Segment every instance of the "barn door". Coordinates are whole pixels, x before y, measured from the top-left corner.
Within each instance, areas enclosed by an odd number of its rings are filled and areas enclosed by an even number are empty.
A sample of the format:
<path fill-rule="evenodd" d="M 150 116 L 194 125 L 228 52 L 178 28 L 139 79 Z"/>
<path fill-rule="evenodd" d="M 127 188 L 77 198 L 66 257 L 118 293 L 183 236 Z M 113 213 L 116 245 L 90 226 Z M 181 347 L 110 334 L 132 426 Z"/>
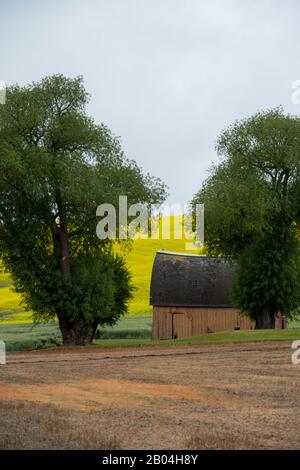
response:
<path fill-rule="evenodd" d="M 173 313 L 172 316 L 172 338 L 175 339 L 182 338 L 186 338 L 192 336 L 192 321 L 190 317 L 189 317 L 184 313 Z"/>

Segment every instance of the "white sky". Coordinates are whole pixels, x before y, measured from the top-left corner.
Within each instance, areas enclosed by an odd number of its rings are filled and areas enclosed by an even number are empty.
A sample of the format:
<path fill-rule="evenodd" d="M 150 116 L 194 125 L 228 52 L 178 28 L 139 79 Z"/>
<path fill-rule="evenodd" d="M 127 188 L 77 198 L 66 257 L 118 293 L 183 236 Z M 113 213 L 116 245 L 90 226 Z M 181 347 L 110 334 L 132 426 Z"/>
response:
<path fill-rule="evenodd" d="M 300 115 L 300 105 L 291 104 L 292 82 L 300 78 L 299 46 L 300 42 L 300 2 L 296 0 L 115 0 L 52 0 L 44 1 L 0 0 L 0 81 L 25 84 L 49 74 L 60 73 L 70 76 L 83 75 L 87 89 L 92 95 L 89 111 L 97 121 L 106 123 L 116 135 L 121 136 L 124 150 L 129 158 L 134 158 L 144 170 L 162 178 L 170 187 L 169 203 L 187 203 L 200 187 L 212 162 L 217 159 L 214 147 L 218 134 L 236 119 L 243 118 L 261 109 L 282 105 L 287 112 Z"/>

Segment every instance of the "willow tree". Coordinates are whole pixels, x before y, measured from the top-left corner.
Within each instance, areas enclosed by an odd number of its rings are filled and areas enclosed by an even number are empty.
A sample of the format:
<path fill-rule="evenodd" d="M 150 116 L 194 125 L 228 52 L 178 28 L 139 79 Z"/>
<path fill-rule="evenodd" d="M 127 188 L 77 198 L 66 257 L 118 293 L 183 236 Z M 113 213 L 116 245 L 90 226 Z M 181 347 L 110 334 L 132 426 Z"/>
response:
<path fill-rule="evenodd" d="M 217 148 L 221 161 L 212 168 L 210 175 L 194 198 L 193 203 L 200 202 L 205 204 L 205 239 L 208 253 L 234 258 L 238 269 L 237 275 L 232 292 L 232 299 L 236 306 L 255 320 L 257 328 L 274 328 L 275 317 L 278 312 L 284 313 L 287 317 L 294 317 L 300 305 L 300 278 L 299 233 L 300 211 L 300 119 L 284 114 L 280 107 L 269 111 L 257 113 L 253 117 L 237 122 L 222 133 L 217 142 Z"/>
<path fill-rule="evenodd" d="M 96 235 L 96 207 L 102 203 L 117 204 L 120 193 L 128 196 L 128 203 L 160 204 L 165 197 L 165 187 L 160 180 L 143 174 L 135 162 L 127 159 L 123 154 L 120 143 L 104 124 L 97 125 L 87 114 L 86 108 L 89 98 L 81 78 L 70 79 L 60 75 L 54 75 L 25 87 L 12 86 L 7 89 L 5 105 L 0 106 L 0 256 L 11 275 L 26 307 L 34 312 L 34 321 L 54 319 L 57 315 L 64 343 L 85 344 L 92 340 L 98 324 L 112 324 L 125 312 L 132 290 L 131 278 L 123 258 L 114 254 L 109 240 L 99 240 Z"/>

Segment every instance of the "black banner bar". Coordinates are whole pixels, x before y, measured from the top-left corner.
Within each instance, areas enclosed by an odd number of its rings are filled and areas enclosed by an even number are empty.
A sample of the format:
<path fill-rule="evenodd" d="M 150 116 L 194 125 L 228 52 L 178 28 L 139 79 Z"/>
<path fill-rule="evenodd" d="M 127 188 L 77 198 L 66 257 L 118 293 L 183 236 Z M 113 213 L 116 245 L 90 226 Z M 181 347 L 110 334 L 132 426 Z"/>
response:
<path fill-rule="evenodd" d="M 119 466 L 133 469 L 148 466 L 148 467 L 161 465 L 174 467 L 179 466 L 194 468 L 202 467 L 207 464 L 229 465 L 252 464 L 263 464 L 268 468 L 270 464 L 274 463 L 287 465 L 289 463 L 299 463 L 300 451 L 190 451 L 186 450 L 178 451 L 164 451 L 160 450 L 140 451 L 132 450 L 105 451 L 101 450 L 97 451 L 46 451 L 0 451 L 0 455 L 1 469 L 6 464 L 17 464 L 35 466 L 58 464 L 71 465 L 75 468 L 81 468 L 85 470 L 86 466 L 100 467 L 105 468 L 109 466 Z"/>

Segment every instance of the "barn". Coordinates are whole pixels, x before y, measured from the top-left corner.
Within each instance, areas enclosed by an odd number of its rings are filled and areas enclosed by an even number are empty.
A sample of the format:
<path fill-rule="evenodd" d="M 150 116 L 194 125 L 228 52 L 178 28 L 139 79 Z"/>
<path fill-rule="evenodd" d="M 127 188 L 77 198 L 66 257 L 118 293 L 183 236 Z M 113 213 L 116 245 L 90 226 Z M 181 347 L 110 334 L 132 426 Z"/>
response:
<path fill-rule="evenodd" d="M 224 258 L 159 251 L 156 255 L 153 266 L 150 291 L 150 303 L 153 307 L 153 316 L 152 339 L 170 339 L 183 338 L 220 331 L 244 329 L 251 329 L 255 328 L 255 323 L 232 306 L 229 297 L 229 291 L 236 272 L 235 265 Z M 282 316 L 278 316 L 276 323 L 276 328 L 283 328 L 287 326 Z"/>

